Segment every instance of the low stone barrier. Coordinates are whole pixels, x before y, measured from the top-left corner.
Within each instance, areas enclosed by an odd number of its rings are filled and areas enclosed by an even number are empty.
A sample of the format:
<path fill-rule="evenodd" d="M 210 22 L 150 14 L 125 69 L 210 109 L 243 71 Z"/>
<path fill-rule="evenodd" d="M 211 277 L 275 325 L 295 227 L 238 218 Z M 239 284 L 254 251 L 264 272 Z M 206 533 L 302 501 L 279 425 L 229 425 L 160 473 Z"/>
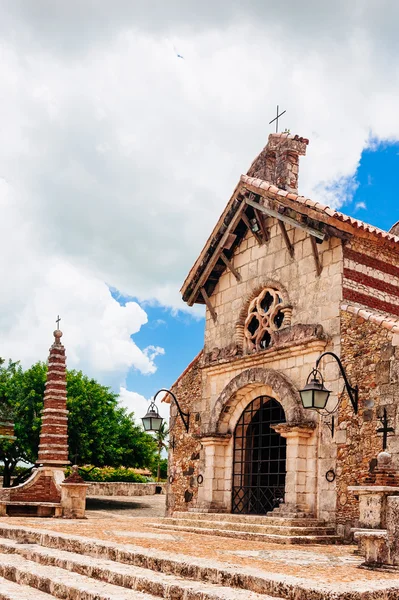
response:
<path fill-rule="evenodd" d="M 139 496 L 161 494 L 165 494 L 166 483 L 142 483 L 120 482 L 88 482 L 87 496 Z"/>

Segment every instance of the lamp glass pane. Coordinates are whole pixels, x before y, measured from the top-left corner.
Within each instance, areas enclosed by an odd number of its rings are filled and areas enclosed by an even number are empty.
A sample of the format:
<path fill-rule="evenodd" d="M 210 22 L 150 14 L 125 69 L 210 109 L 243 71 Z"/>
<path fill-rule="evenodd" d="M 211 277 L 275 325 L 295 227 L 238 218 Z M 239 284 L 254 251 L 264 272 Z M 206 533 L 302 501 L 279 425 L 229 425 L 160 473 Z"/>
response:
<path fill-rule="evenodd" d="M 311 390 L 306 390 L 306 389 L 300 391 L 301 398 L 302 402 L 304 408 L 313 408 L 313 391 Z"/>
<path fill-rule="evenodd" d="M 142 418 L 143 426 L 145 431 L 150 431 L 151 429 L 151 423 L 152 419 L 147 417 L 143 417 L 145 418 Z"/>
<path fill-rule="evenodd" d="M 163 421 L 163 418 L 161 417 L 153 417 L 152 420 L 152 430 L 156 432 L 159 431 Z"/>
<path fill-rule="evenodd" d="M 324 409 L 327 403 L 328 398 L 330 393 L 328 390 L 324 389 L 322 390 L 315 390 L 314 393 L 314 407 L 318 409 Z"/>

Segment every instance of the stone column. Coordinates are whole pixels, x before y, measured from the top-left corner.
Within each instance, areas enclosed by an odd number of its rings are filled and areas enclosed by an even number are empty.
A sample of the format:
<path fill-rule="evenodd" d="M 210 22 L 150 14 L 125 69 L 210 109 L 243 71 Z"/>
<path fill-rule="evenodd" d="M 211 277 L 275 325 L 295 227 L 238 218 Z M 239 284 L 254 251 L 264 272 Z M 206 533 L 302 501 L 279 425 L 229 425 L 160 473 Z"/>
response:
<path fill-rule="evenodd" d="M 231 435 L 216 435 L 201 438 L 201 443 L 204 449 L 204 478 L 203 485 L 199 488 L 198 505 L 198 509 L 202 512 L 229 512 L 229 507 L 226 499 L 229 491 L 228 486 L 231 490 L 231 464 L 227 466 L 226 449 L 231 440 Z"/>
<path fill-rule="evenodd" d="M 271 426 L 274 430 L 287 440 L 286 465 L 286 479 L 284 504 L 276 510 L 280 513 L 306 513 L 306 515 L 314 515 L 316 504 L 316 447 L 315 425 L 312 421 L 308 423 L 292 425 L 285 423 Z"/>

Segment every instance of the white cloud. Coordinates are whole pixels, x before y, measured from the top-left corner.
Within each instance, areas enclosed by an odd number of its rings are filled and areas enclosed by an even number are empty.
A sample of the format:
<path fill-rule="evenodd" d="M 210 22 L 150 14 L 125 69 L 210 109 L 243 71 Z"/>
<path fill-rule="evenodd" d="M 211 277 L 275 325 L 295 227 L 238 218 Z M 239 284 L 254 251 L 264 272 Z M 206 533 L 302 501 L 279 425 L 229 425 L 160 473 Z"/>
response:
<path fill-rule="evenodd" d="M 122 386 L 119 393 L 119 401 L 123 407 L 127 408 L 128 412 L 133 412 L 135 420 L 137 423 L 141 424 L 141 418 L 146 414 L 150 400 L 146 399 L 143 395 L 128 390 Z M 169 409 L 170 405 L 160 401 L 161 394 L 156 403 L 159 413 L 164 419 L 169 420 Z"/>
<path fill-rule="evenodd" d="M 0 148 L 0 273 L 3 286 L 0 302 L 1 353 L 29 360 L 40 358 L 48 347 L 49 323 L 59 311 L 62 316 L 70 363 L 121 384 L 132 365 L 144 373 L 154 372 L 154 350 L 141 351 L 129 337 L 145 323 L 145 314 L 134 302 L 120 308 L 110 295 L 106 283 L 128 296 L 177 308 L 182 307 L 178 290 L 239 178 L 265 144 L 276 104 L 287 111 L 280 125 L 310 139 L 307 156 L 301 160 L 300 192 L 336 206 L 350 200 L 356 187 L 355 173 L 363 149 L 379 140 L 399 140 L 396 99 L 399 94 L 399 71 L 392 66 L 399 49 L 396 27 L 399 16 L 399 4 L 388 0 L 381 5 L 371 0 L 327 3 L 314 0 L 275 2 L 208 1 L 166 2 L 153 0 L 147 3 L 94 1 L 37 0 L 33 3 L 0 1 L 0 129 L 3 139 Z M 176 58 L 173 45 L 185 56 L 185 61 Z"/>
<path fill-rule="evenodd" d="M 355 204 L 355 210 L 357 210 L 361 209 L 366 210 L 367 208 L 366 203 L 364 201 L 360 201 Z"/>

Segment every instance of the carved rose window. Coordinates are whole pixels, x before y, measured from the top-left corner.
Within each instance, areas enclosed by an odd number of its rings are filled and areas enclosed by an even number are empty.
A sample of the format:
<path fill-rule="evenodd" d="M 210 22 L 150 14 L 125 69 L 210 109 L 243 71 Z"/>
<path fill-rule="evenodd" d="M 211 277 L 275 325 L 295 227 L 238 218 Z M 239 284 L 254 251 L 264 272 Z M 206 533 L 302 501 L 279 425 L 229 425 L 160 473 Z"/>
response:
<path fill-rule="evenodd" d="M 272 288 L 265 288 L 257 297 L 252 300 L 249 306 L 244 328 L 245 343 L 247 352 L 263 350 L 271 345 L 273 340 L 273 333 L 279 329 L 288 326 L 291 320 L 291 308 L 284 303 L 279 290 Z"/>

